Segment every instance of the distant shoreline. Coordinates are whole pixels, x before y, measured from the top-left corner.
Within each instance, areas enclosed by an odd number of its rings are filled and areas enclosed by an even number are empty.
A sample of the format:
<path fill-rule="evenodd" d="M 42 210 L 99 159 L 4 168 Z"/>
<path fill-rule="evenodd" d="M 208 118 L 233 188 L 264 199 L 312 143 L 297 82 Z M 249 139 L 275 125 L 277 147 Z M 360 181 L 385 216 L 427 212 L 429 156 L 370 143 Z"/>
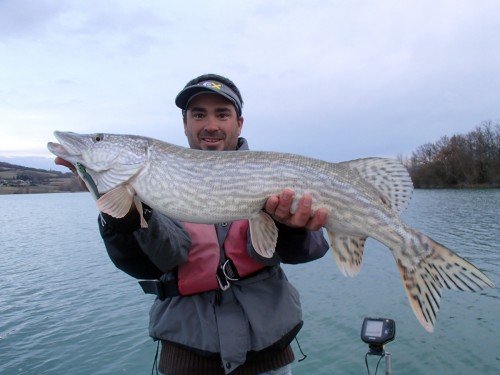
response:
<path fill-rule="evenodd" d="M 76 193 L 83 192 L 83 190 L 55 190 L 59 188 L 52 186 L 25 186 L 21 187 L 5 186 L 0 186 L 0 195 L 10 195 L 29 194 L 64 193 Z"/>
<path fill-rule="evenodd" d="M 58 188 L 54 186 L 26 186 L 20 187 L 4 186 L 0 186 L 0 195 L 23 194 L 41 194 L 52 193 L 74 193 L 85 192 L 82 190 L 57 190 Z M 447 189 L 454 190 L 491 189 L 495 189 L 500 188 L 500 185 L 473 185 L 469 186 L 445 186 L 423 187 L 415 188 L 415 190 L 443 190 Z"/>
<path fill-rule="evenodd" d="M 40 169 L 11 164 L 4 162 L 0 162 L 0 195 L 21 194 L 38 194 L 64 192 L 75 192 L 83 190 L 75 176 L 70 172 L 63 173 L 58 171 Z"/>
<path fill-rule="evenodd" d="M 75 176 L 71 172 L 63 173 L 57 171 L 38 169 L 0 162 L 0 195 L 21 194 L 37 194 L 56 193 L 79 192 L 84 191 L 82 187 Z M 453 189 L 457 190 L 466 189 L 489 189 L 500 188 L 500 183 L 491 183 L 489 184 L 460 184 L 452 186 L 423 186 L 415 187 L 415 190 L 422 189 Z"/>
<path fill-rule="evenodd" d="M 473 184 L 469 185 L 465 185 L 443 186 L 421 186 L 417 188 L 417 187 L 413 188 L 416 190 L 420 190 L 441 189 L 450 189 L 457 190 L 478 189 L 491 189 L 500 188 L 500 184 Z"/>

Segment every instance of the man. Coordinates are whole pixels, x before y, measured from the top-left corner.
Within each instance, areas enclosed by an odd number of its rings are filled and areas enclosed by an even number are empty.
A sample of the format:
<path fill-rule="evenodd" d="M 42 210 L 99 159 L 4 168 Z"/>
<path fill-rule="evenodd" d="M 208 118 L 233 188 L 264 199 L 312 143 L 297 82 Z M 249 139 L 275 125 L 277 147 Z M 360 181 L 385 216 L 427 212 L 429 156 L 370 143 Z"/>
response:
<path fill-rule="evenodd" d="M 162 343 L 159 365 L 160 372 L 167 374 L 291 374 L 290 365 L 294 358 L 289 345 L 302 326 L 301 308 L 297 291 L 287 280 L 278 263 L 299 263 L 314 260 L 324 255 L 328 247 L 320 229 L 326 223 L 328 214 L 324 209 L 311 212 L 311 196 L 301 196 L 295 213 L 290 212 L 294 193 L 287 188 L 278 196 L 268 197 L 264 208 L 277 223 L 279 232 L 275 255 L 271 259 L 262 258 L 252 249 L 247 220 L 211 225 L 178 222 L 146 207 L 143 213 L 149 228 L 140 229 L 138 212 L 132 207 L 127 217 L 117 220 L 105 214 L 105 223 L 100 223 L 100 230 L 110 258 L 118 268 L 141 281 L 144 291 L 158 296 L 150 311 L 150 335 Z M 247 141 L 239 137 L 243 126 L 241 93 L 231 80 L 219 75 L 210 74 L 191 79 L 174 101 L 182 110 L 184 130 L 191 148 L 210 151 L 247 150 Z M 55 163 L 66 164 L 57 158 Z"/>

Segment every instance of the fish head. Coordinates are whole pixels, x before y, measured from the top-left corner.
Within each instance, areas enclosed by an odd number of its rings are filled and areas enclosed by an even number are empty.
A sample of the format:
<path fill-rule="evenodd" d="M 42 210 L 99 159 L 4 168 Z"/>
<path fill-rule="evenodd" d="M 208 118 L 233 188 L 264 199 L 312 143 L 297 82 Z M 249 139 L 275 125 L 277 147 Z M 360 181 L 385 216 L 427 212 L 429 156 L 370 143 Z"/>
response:
<path fill-rule="evenodd" d="M 144 137 L 101 133 L 91 134 L 79 134 L 71 132 L 54 131 L 54 135 L 60 143 L 50 142 L 46 145 L 51 153 L 75 165 L 78 163 L 82 164 L 95 182 L 100 193 L 104 193 L 129 180 L 142 168 L 147 161 L 148 155 L 148 139 Z"/>

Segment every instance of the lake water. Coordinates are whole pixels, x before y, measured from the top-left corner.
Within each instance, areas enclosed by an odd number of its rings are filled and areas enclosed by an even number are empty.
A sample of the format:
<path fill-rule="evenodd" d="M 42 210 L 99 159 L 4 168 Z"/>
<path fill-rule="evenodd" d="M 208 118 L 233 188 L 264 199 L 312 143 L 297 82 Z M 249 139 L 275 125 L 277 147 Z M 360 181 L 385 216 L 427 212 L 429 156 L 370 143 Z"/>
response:
<path fill-rule="evenodd" d="M 148 312 L 154 297 L 142 293 L 136 281 L 115 268 L 109 260 L 97 230 L 96 213 L 92 200 L 87 193 L 0 196 L 0 374 L 149 374 L 157 345 L 148 337 Z M 366 245 L 363 267 L 357 278 L 346 278 L 340 274 L 331 253 L 313 263 L 285 267 L 288 277 L 301 292 L 305 324 L 297 339 L 308 359 L 293 365 L 293 374 L 366 374 L 364 358 L 368 348 L 360 339 L 360 329 L 364 316 L 393 318 L 397 323 L 396 339 L 385 348 L 392 356 L 394 374 L 500 374 L 500 292 L 498 288 L 478 293 L 444 291 L 435 332 L 429 335 L 414 317 L 403 290 L 399 275 L 390 251 L 370 239 Z M 500 282 L 500 189 L 492 190 L 416 190 L 410 206 L 403 215 L 406 222 L 444 244 L 479 267 L 499 286 Z M 369 357 L 370 371 L 374 374 L 377 358 Z M 297 358 L 301 355 L 293 342 Z M 383 362 L 378 373 L 384 373 Z"/>

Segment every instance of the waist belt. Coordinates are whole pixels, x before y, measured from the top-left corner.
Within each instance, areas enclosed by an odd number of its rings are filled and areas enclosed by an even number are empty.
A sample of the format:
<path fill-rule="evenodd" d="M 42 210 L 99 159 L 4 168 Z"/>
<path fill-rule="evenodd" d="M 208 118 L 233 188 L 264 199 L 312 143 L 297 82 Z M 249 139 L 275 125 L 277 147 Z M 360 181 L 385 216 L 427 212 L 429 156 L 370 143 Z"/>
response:
<path fill-rule="evenodd" d="M 181 294 L 178 288 L 178 281 L 177 277 L 173 277 L 168 280 L 140 280 L 139 283 L 145 294 L 155 294 L 161 301 L 171 297 L 180 296 Z M 231 282 L 242 280 L 252 277 L 269 268 L 268 266 L 258 271 L 244 277 L 240 277 L 233 263 L 230 259 L 227 259 L 217 270 L 216 276 L 219 284 L 219 288 L 213 290 L 220 290 L 225 291 L 231 286 Z"/>

